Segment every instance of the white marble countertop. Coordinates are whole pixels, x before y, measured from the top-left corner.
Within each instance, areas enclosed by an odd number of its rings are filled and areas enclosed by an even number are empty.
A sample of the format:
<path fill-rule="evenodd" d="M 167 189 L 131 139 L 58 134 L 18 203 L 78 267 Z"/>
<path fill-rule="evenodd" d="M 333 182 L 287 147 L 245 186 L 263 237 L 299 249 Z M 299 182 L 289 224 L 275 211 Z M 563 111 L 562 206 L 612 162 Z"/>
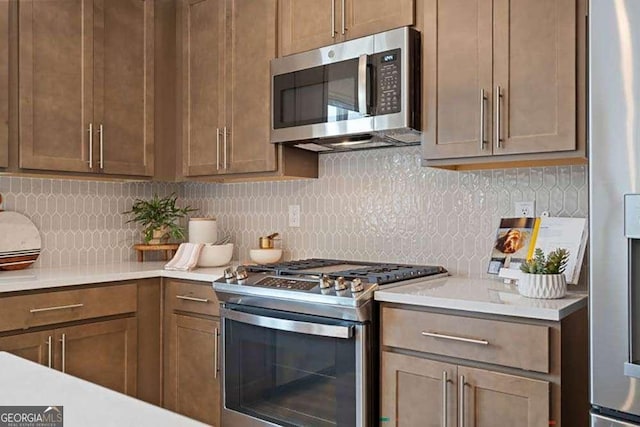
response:
<path fill-rule="evenodd" d="M 0 272 L 0 293 L 26 290 L 43 289 L 75 285 L 159 277 L 164 277 L 211 282 L 223 275 L 224 270 L 227 266 L 212 268 L 198 268 L 191 271 L 172 271 L 162 269 L 167 262 L 124 262 L 122 263 L 88 266 L 79 266 L 55 268 L 29 268 L 21 270 Z"/>
<path fill-rule="evenodd" d="M 0 352 L 0 401 L 3 406 L 62 406 L 64 427 L 105 426 L 124 427 L 131 426 L 141 427 L 148 426 L 205 426 L 205 424 L 131 397 L 18 357 L 5 352 Z"/>
<path fill-rule="evenodd" d="M 585 293 L 569 293 L 565 298 L 554 300 L 531 299 L 520 296 L 515 287 L 506 285 L 500 280 L 449 277 L 441 279 L 431 280 L 376 291 L 375 300 L 382 301 L 485 313 L 552 320 L 559 320 L 586 305 L 587 298 Z M 0 293 L 28 290 L 56 288 L 56 287 L 159 277 L 164 277 L 207 282 L 212 282 L 222 275 L 226 266 L 214 268 L 200 268 L 190 271 L 171 271 L 163 269 L 165 262 L 125 262 L 113 264 L 56 268 L 30 268 L 22 270 L 0 272 Z M 237 262 L 231 264 L 236 266 Z"/>
<path fill-rule="evenodd" d="M 375 300 L 385 302 L 399 303 L 427 307 L 439 308 L 502 315 L 557 321 L 587 305 L 587 295 L 583 293 L 576 293 L 568 292 L 564 298 L 558 299 L 531 299 L 519 295 L 515 286 L 504 284 L 502 280 L 459 278 L 455 276 L 446 278 L 420 282 L 376 291 Z"/>

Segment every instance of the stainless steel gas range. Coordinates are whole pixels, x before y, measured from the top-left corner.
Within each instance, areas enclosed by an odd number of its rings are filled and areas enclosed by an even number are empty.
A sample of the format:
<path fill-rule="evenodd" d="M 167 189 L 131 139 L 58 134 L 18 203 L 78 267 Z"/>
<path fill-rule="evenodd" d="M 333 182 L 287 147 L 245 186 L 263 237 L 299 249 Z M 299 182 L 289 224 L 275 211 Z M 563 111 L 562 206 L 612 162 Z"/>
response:
<path fill-rule="evenodd" d="M 212 285 L 221 302 L 222 336 L 223 426 L 327 426 L 362 427 L 374 425 L 377 396 L 372 391 L 377 389 L 375 370 L 377 365 L 377 316 L 373 300 L 373 292 L 379 288 L 411 283 L 417 280 L 434 279 L 448 274 L 443 267 L 320 259 L 309 259 L 272 264 L 239 267 L 236 271 L 230 269 Z"/>

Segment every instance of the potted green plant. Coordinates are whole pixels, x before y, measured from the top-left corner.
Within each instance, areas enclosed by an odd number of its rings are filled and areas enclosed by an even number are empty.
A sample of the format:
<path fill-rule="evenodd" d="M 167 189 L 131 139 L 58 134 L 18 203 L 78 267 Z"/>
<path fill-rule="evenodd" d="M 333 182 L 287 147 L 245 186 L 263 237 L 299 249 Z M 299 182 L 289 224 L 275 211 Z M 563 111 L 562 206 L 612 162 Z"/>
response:
<path fill-rule="evenodd" d="M 520 270 L 524 273 L 518 283 L 518 290 L 520 294 L 526 297 L 547 299 L 562 298 L 566 293 L 566 279 L 564 273 L 569 257 L 569 253 L 566 249 L 558 248 L 550 252 L 546 256 L 540 248 L 536 248 L 534 252 L 534 257 L 521 264 Z"/>
<path fill-rule="evenodd" d="M 156 193 L 151 200 L 136 199 L 133 204 L 130 210 L 123 212 L 123 214 L 131 214 L 134 216 L 127 223 L 134 222 L 142 226 L 143 239 L 146 244 L 159 244 L 166 243 L 171 238 L 179 240 L 184 238 L 184 228 L 178 225 L 178 220 L 185 217 L 191 212 L 198 211 L 189 206 L 181 208 L 176 206 L 177 196 L 173 193 L 165 197 L 159 197 Z"/>

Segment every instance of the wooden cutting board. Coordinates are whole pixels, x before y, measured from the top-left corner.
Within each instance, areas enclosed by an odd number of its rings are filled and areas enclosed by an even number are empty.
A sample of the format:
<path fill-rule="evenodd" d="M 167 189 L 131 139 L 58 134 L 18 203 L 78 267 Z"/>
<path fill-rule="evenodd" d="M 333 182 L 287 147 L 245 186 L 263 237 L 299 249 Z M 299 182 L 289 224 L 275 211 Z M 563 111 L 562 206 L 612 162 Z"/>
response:
<path fill-rule="evenodd" d="M 17 270 L 26 268 L 35 262 L 39 255 L 41 250 L 41 238 L 38 230 L 31 220 L 27 217 L 19 213 L 15 212 L 0 211 L 0 270 Z"/>

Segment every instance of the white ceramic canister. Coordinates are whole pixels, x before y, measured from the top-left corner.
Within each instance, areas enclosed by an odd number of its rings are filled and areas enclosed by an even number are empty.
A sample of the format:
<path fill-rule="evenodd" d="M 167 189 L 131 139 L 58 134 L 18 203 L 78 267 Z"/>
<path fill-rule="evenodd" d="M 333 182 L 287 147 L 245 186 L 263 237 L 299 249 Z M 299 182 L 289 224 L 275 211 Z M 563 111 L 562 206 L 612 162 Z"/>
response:
<path fill-rule="evenodd" d="M 190 218 L 188 225 L 188 241 L 191 243 L 215 243 L 217 240 L 217 226 L 215 217 L 204 217 L 202 218 Z"/>

